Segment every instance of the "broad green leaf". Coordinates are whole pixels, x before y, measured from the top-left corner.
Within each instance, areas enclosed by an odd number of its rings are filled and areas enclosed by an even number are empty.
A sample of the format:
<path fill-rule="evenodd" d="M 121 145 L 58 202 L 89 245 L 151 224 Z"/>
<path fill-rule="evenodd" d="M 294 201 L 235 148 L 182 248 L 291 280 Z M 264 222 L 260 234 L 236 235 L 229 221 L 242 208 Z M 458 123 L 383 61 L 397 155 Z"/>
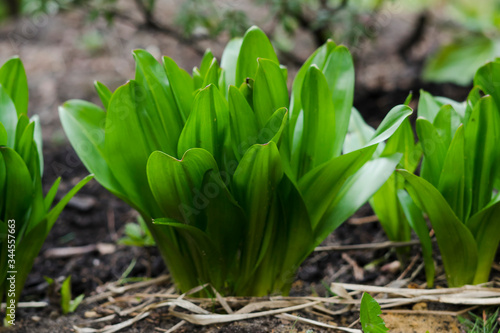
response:
<path fill-rule="evenodd" d="M 348 218 L 358 210 L 388 179 L 401 159 L 401 154 L 393 154 L 393 155 L 369 161 L 365 164 L 343 184 L 340 190 L 319 223 L 315 230 L 315 235 L 317 246 L 324 239 Z"/>
<path fill-rule="evenodd" d="M 231 141 L 233 150 L 238 160 L 240 160 L 243 155 L 250 146 L 257 142 L 259 130 L 255 116 L 252 109 L 241 92 L 234 86 L 229 86 L 228 100 L 230 119 Z"/>
<path fill-rule="evenodd" d="M 147 164 L 147 172 L 149 184 L 157 204 L 160 207 L 162 215 L 152 217 L 167 217 L 175 220 L 181 222 L 195 226 L 205 231 L 207 221 L 202 218 L 201 212 L 205 209 L 209 202 L 200 190 L 205 174 L 211 170 L 218 172 L 218 168 L 213 156 L 206 150 L 198 148 L 194 148 L 186 151 L 181 160 L 179 160 L 162 152 L 157 151 L 152 153 Z"/>
<path fill-rule="evenodd" d="M 136 50 L 133 54 L 136 61 L 136 73 L 135 84 L 130 84 L 130 96 L 134 105 L 130 105 L 129 110 L 132 108 L 136 109 L 137 114 L 137 118 L 139 122 L 136 126 L 140 126 L 143 132 L 148 135 L 143 135 L 151 151 L 158 149 L 172 155 L 177 154 L 176 145 L 185 122 L 185 116 L 183 112 L 176 103 L 172 89 L 172 85 L 169 81 L 164 67 L 148 52 L 141 50 Z"/>
<path fill-rule="evenodd" d="M 146 166 L 149 155 L 160 147 L 156 146 L 156 134 L 152 127 L 153 123 L 146 112 L 137 109 L 136 99 L 141 97 L 135 95 L 138 91 L 136 82 L 132 80 L 118 88 L 112 96 L 106 118 L 105 127 L 105 136 L 103 154 L 110 169 L 120 185 L 127 200 L 143 211 L 147 211 L 151 214 L 156 213 L 157 209 L 152 195 L 147 185 Z M 159 125 L 155 122 L 154 126 Z"/>
<path fill-rule="evenodd" d="M 96 180 L 106 188 L 115 194 L 120 193 L 124 195 L 125 191 L 118 182 L 107 162 L 107 156 L 105 150 L 105 133 L 106 113 L 94 104 L 85 101 L 77 100 L 70 100 L 59 107 L 59 114 L 61 122 L 70 142 L 81 160 L 89 172 L 95 174 Z"/>
<path fill-rule="evenodd" d="M 229 41 L 224 50 L 221 59 L 222 76 L 225 84 L 224 86 L 224 93 L 227 94 L 229 86 L 234 85 L 236 86 L 236 72 L 237 62 L 243 40 L 242 38 L 234 38 Z"/>
<path fill-rule="evenodd" d="M 410 240 L 410 227 L 407 222 L 404 212 L 399 202 L 397 194 L 398 190 L 404 187 L 404 180 L 400 175 L 393 173 L 389 178 L 372 197 L 369 202 L 371 206 L 378 218 L 386 234 L 391 241 L 401 242 Z"/>
<path fill-rule="evenodd" d="M 413 113 L 411 108 L 407 106 L 403 105 L 399 105 L 392 108 L 389 112 L 384 118 L 378 127 L 370 140 L 366 145 L 367 146 L 377 144 L 388 139 L 401 125 L 406 118 Z"/>
<path fill-rule="evenodd" d="M 474 34 L 474 36 L 455 41 L 443 47 L 434 55 L 428 59 L 425 65 L 423 75 L 425 80 L 441 83 L 444 82 L 451 82 L 465 86 L 471 82 L 477 69 L 495 56 L 495 42 L 487 36 Z"/>
<path fill-rule="evenodd" d="M 329 40 L 325 44 L 318 48 L 306 61 L 302 66 L 295 77 L 292 88 L 291 99 L 291 103 L 290 107 L 291 113 L 290 129 L 292 134 L 296 127 L 297 120 L 302 109 L 302 105 L 301 98 L 303 87 L 304 79 L 309 68 L 314 65 L 323 70 L 325 66 L 326 61 L 328 57 L 335 48 L 337 46 L 333 41 Z"/>
<path fill-rule="evenodd" d="M 472 233 L 476 241 L 478 250 L 478 263 L 475 278 L 474 276 L 473 284 L 478 284 L 488 282 L 489 278 L 490 270 L 498 248 L 500 239 L 500 202 L 497 202 L 489 205 L 478 213 L 471 217 L 467 223 L 467 226 Z"/>
<path fill-rule="evenodd" d="M 283 176 L 283 172 L 279 152 L 275 143 L 271 141 L 270 143 L 262 145 L 254 145 L 249 148 L 241 160 L 233 176 L 233 191 L 236 199 L 247 215 L 248 219 L 245 229 L 245 237 L 242 255 L 243 274 L 250 274 L 258 265 L 269 244 L 269 239 L 265 239 L 269 234 L 266 229 L 270 228 L 274 223 L 272 213 L 275 213 L 277 202 L 277 187 Z"/>
<path fill-rule="evenodd" d="M 423 178 L 418 177 L 403 170 L 398 170 L 407 181 L 406 188 L 416 205 L 427 213 L 436 235 L 437 240 L 442 257 L 449 287 L 459 287 L 473 282 L 478 260 L 478 252 L 474 238 L 469 230 L 456 216 L 444 198 L 434 186 Z"/>
<path fill-rule="evenodd" d="M 500 151 L 497 146 L 500 141 L 500 115 L 491 96 L 485 96 L 475 105 L 465 131 L 465 158 L 467 165 L 467 171 L 471 178 L 469 181 L 472 187 L 472 203 L 471 214 L 477 213 L 491 201 L 493 193 L 493 181 L 499 174 L 500 170 L 497 165 L 500 161 Z"/>
<path fill-rule="evenodd" d="M 0 123 L 2 123 L 7 133 L 7 146 L 14 149 L 16 134 L 16 130 L 18 115 L 17 115 L 15 106 L 10 97 L 8 93 L 2 85 L 0 85 Z"/>
<path fill-rule="evenodd" d="M 439 135 L 443 140 L 445 147 L 449 147 L 454 134 L 458 127 L 458 123 L 455 128 L 455 124 L 452 124 L 452 113 L 456 113 L 450 105 L 443 105 L 440 109 L 434 120 L 433 125 Z"/>
<path fill-rule="evenodd" d="M 468 122 L 472 113 L 473 109 L 477 103 L 481 100 L 482 96 L 482 94 L 481 90 L 479 86 L 475 86 L 469 93 L 466 102 L 466 107 L 464 119 L 464 126 L 467 127 Z"/>
<path fill-rule="evenodd" d="M 0 147 L 0 152 L 3 157 L 3 161 L 5 164 L 5 181 L 4 196 L 5 203 L 3 215 L 0 218 L 1 220 L 6 221 L 13 219 L 19 222 L 18 223 L 17 228 L 23 228 L 22 221 L 26 221 L 25 216 L 31 204 L 32 196 L 34 192 L 32 179 L 28 169 L 22 157 L 16 152 L 10 148 L 6 147 Z"/>
<path fill-rule="evenodd" d="M 288 122 L 288 110 L 285 108 L 281 108 L 276 110 L 273 114 L 268 120 L 264 127 L 260 129 L 257 142 L 259 144 L 264 144 L 273 141 L 277 144 L 280 142 L 281 135 Z"/>
<path fill-rule="evenodd" d="M 177 109 L 181 112 L 184 117 L 183 119 L 187 119 L 191 111 L 194 93 L 194 83 L 192 78 L 186 71 L 182 69 L 169 57 L 163 57 L 163 63 L 168 80 Z"/>
<path fill-rule="evenodd" d="M 492 96 L 495 102 L 500 113 L 500 61 L 496 61 L 490 62 L 478 69 L 475 75 L 474 80 L 474 85 L 481 89 L 484 93 Z"/>
<path fill-rule="evenodd" d="M 70 311 L 71 296 L 71 276 L 68 276 L 63 282 L 61 286 L 61 292 L 60 290 L 61 296 L 61 305 L 62 313 L 67 315 Z"/>
<path fill-rule="evenodd" d="M 258 65 L 253 92 L 253 107 L 259 127 L 263 127 L 274 112 L 278 109 L 283 107 L 288 108 L 289 104 L 288 91 L 286 82 L 278 65 L 273 61 L 265 59 L 258 59 Z"/>
<path fill-rule="evenodd" d="M 403 157 L 399 165 L 404 169 L 413 172 L 417 167 L 420 161 L 422 154 L 422 150 L 420 144 L 415 144 L 414 133 L 412 127 L 408 118 L 406 118 L 401 125 L 387 141 L 382 154 L 387 155 L 399 152 L 403 154 Z"/>
<path fill-rule="evenodd" d="M 219 80 L 220 68 L 218 63 L 216 59 L 214 57 L 212 61 L 212 62 L 207 72 L 203 82 L 202 87 L 205 87 L 211 84 L 212 84 L 216 87 L 219 88 Z"/>
<path fill-rule="evenodd" d="M 212 84 L 198 92 L 193 105 L 193 109 L 180 136 L 178 146 L 178 156 L 182 156 L 189 148 L 203 148 L 212 154 L 217 162 L 222 163 L 222 155 L 223 149 L 229 130 L 229 114 L 227 102 L 222 96 L 218 89 Z"/>
<path fill-rule="evenodd" d="M 259 58 L 269 59 L 278 65 L 279 63 L 278 59 L 271 43 L 266 35 L 262 30 L 255 26 L 253 26 L 247 30 L 243 38 L 238 57 L 236 68 L 236 80 L 235 85 L 239 86 L 245 81 L 247 77 L 254 78 L 256 74 L 258 65 L 257 60 Z"/>
<path fill-rule="evenodd" d="M 363 147 L 368 143 L 375 133 L 375 129 L 370 126 L 366 124 L 361 115 L 354 107 L 351 113 L 348 131 L 346 135 L 343 147 L 343 153 L 346 154 L 359 149 Z"/>
<path fill-rule="evenodd" d="M 24 114 L 27 115 L 28 111 L 28 103 L 29 97 L 27 80 L 24 67 L 21 61 L 17 56 L 7 61 L 0 69 L 0 83 L 12 100 L 18 115 Z"/>
<path fill-rule="evenodd" d="M 214 243 L 224 258 L 227 266 L 231 266 L 238 256 L 238 251 L 242 240 L 246 217 L 242 209 L 237 203 L 227 188 L 224 181 L 229 182 L 229 179 L 223 180 L 216 170 L 210 170 L 205 174 L 201 188 L 201 195 L 207 204 L 203 214 L 206 214 L 206 233 Z"/>
<path fill-rule="evenodd" d="M 426 118 L 429 122 L 433 123 L 436 116 L 439 111 L 440 106 L 432 95 L 424 90 L 420 90 L 420 95 L 418 105 L 418 117 Z"/>
<path fill-rule="evenodd" d="M 297 177 L 300 178 L 310 170 L 330 160 L 334 157 L 335 153 L 334 149 L 338 138 L 336 131 L 336 114 L 327 81 L 325 77 L 318 67 L 313 65 L 309 69 L 304 80 L 302 95 L 301 99 L 303 106 L 304 124 L 298 153 L 296 159 Z"/>
<path fill-rule="evenodd" d="M 448 150 L 444 162 L 439 181 L 438 189 L 455 213 L 459 220 L 465 222 L 468 218 L 471 207 L 471 194 L 470 187 L 466 185 L 466 174 L 464 150 L 465 149 L 464 132 L 463 124 L 458 129 Z"/>
<path fill-rule="evenodd" d="M 373 299 L 368 293 L 364 293 L 361 300 L 360 315 L 360 319 L 363 332 L 368 333 L 383 333 L 389 331 L 385 324 L 384 320 L 379 316 L 382 314 L 380 306 L 375 299 Z"/>
<path fill-rule="evenodd" d="M 403 210 L 408 223 L 415 232 L 420 240 L 425 268 L 426 279 L 428 288 L 432 288 L 434 284 L 435 270 L 433 258 L 433 252 L 431 238 L 430 238 L 426 220 L 424 218 L 422 212 L 415 204 L 411 198 L 405 190 L 400 189 L 397 194 L 398 196 L 399 202 Z"/>
<path fill-rule="evenodd" d="M 96 90 L 103 105 L 104 109 L 108 109 L 109 103 L 110 97 L 111 99 L 112 94 L 111 90 L 105 85 L 99 81 L 95 81 L 94 84 L 95 90 Z"/>
<path fill-rule="evenodd" d="M 332 159 L 328 162 L 321 165 L 310 171 L 298 181 L 298 187 L 303 197 L 311 218 L 311 225 L 314 230 L 329 207 L 336 199 L 341 187 L 347 180 L 352 175 L 362 167 L 372 156 L 376 146 L 370 146 Z"/>
<path fill-rule="evenodd" d="M 421 143 L 424 156 L 422 163 L 421 172 L 422 177 L 435 186 L 438 186 L 439 182 L 439 178 L 441 174 L 446 154 L 448 148 L 445 143 L 445 139 L 441 137 L 435 127 L 425 118 L 418 118 L 416 122 L 416 130 Z"/>
<path fill-rule="evenodd" d="M 329 87 L 332 94 L 332 99 L 335 112 L 335 139 L 334 143 L 333 156 L 339 156 L 343 146 L 345 136 L 347 132 L 351 110 L 353 105 L 354 87 L 354 66 L 351 54 L 345 46 L 341 45 L 336 47 L 330 54 L 327 59 L 323 70 Z"/>

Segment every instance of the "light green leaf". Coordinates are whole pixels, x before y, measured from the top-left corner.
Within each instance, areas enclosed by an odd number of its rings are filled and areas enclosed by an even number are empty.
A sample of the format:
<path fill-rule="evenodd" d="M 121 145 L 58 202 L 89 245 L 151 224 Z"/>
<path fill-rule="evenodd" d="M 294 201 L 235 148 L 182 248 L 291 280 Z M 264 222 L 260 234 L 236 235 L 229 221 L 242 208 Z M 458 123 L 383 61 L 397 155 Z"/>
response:
<path fill-rule="evenodd" d="M 227 102 L 222 96 L 218 89 L 212 84 L 198 92 L 193 105 L 193 109 L 180 136 L 178 146 L 178 156 L 182 156 L 189 148 L 203 148 L 212 154 L 218 163 L 222 163 L 222 155 L 223 149 L 229 130 L 229 114 Z"/>
<path fill-rule="evenodd" d="M 22 62 L 17 56 L 7 61 L 0 69 L 0 83 L 10 97 L 14 104 L 17 116 L 23 114 L 27 115 L 28 111 L 28 103 L 29 97 L 27 80 L 25 70 Z"/>
<path fill-rule="evenodd" d="M 416 130 L 422 146 L 424 157 L 422 162 L 421 173 L 422 177 L 435 186 L 438 186 L 441 173 L 448 148 L 445 143 L 445 139 L 441 137 L 435 127 L 425 118 L 418 118 L 416 122 Z"/>
<path fill-rule="evenodd" d="M 98 181 L 107 189 L 116 194 L 120 192 L 123 196 L 125 192 L 119 183 L 107 162 L 107 156 L 105 152 L 105 146 L 104 142 L 105 136 L 106 113 L 94 104 L 85 101 L 77 100 L 70 100 L 59 107 L 59 114 L 62 125 L 69 140 L 79 157 L 89 172 L 95 174 Z"/>
<path fill-rule="evenodd" d="M 420 95 L 418 105 L 418 117 L 426 118 L 429 122 L 433 123 L 436 116 L 440 109 L 440 105 L 432 95 L 424 90 L 420 90 Z"/>
<path fill-rule="evenodd" d="M 277 187 L 283 176 L 283 172 L 279 152 L 275 143 L 271 141 L 270 143 L 262 145 L 254 145 L 249 148 L 241 160 L 233 176 L 233 192 L 236 199 L 247 215 L 248 221 L 244 232 L 245 237 L 242 255 L 242 272 L 243 276 L 248 276 L 256 268 L 267 249 L 270 239 L 265 237 L 271 236 L 269 230 L 275 222 L 277 217 L 272 214 L 276 212 L 277 198 Z"/>
<path fill-rule="evenodd" d="M 340 190 L 319 223 L 315 230 L 315 235 L 317 246 L 323 240 L 340 225 L 360 208 L 388 179 L 394 170 L 401 158 L 401 154 L 396 154 L 370 161 L 365 164 L 343 184 Z"/>
<path fill-rule="evenodd" d="M 471 207 L 471 193 L 470 188 L 466 184 L 466 175 L 464 150 L 465 146 L 463 125 L 458 128 L 445 157 L 443 164 L 441 175 L 440 175 L 438 188 L 440 192 L 446 200 L 460 221 L 467 221 Z"/>
<path fill-rule="evenodd" d="M 391 109 L 387 115 L 384 118 L 378 127 L 370 140 L 366 145 L 367 146 L 376 144 L 386 140 L 398 129 L 406 118 L 413 113 L 411 108 L 405 105 L 398 105 Z"/>
<path fill-rule="evenodd" d="M 332 99 L 335 112 L 335 139 L 334 143 L 333 156 L 339 156 L 341 152 L 349 123 L 351 110 L 353 105 L 354 87 L 354 66 L 351 54 L 345 46 L 336 46 L 330 54 L 327 59 L 323 70 L 330 90 L 332 95 Z"/>
<path fill-rule="evenodd" d="M 491 201 L 493 194 L 493 184 L 492 180 L 498 176 L 500 171 L 498 164 L 500 161 L 500 151 L 497 146 L 500 141 L 500 114 L 491 96 L 485 96 L 475 105 L 465 131 L 465 156 L 467 171 L 471 178 L 468 180 L 472 187 L 472 201 L 471 214 L 477 213 Z"/>
<path fill-rule="evenodd" d="M 96 90 L 103 105 L 104 109 L 108 109 L 109 103 L 109 101 L 112 95 L 112 93 L 110 89 L 102 83 L 98 81 L 95 81 L 94 84 L 95 90 Z"/>
<path fill-rule="evenodd" d="M 335 130 L 336 126 L 336 115 L 328 84 L 324 75 L 316 66 L 311 66 L 308 71 L 304 80 L 302 95 L 301 99 L 303 106 L 304 124 L 298 153 L 294 162 L 297 169 L 297 178 L 300 178 L 310 170 L 334 158 L 336 141 L 339 137 Z"/>
<path fill-rule="evenodd" d="M 253 94 L 253 107 L 259 127 L 263 127 L 267 122 L 273 113 L 278 109 L 283 107 L 288 108 L 289 104 L 288 91 L 286 82 L 278 65 L 273 61 L 265 59 L 258 59 L 258 65 L 257 72 L 255 79 Z"/>
<path fill-rule="evenodd" d="M 374 299 L 367 293 L 363 293 L 361 301 L 360 314 L 360 318 L 362 329 L 364 333 L 381 333 L 388 332 L 388 328 L 385 326 L 385 321 L 379 316 L 382 314 L 380 306 L 375 299 Z"/>
<path fill-rule="evenodd" d="M 7 146 L 13 149 L 15 144 L 17 121 L 18 117 L 15 106 L 10 97 L 8 93 L 3 86 L 0 85 L 0 123 L 2 123 L 7 133 Z"/>
<path fill-rule="evenodd" d="M 405 178 L 407 182 L 406 188 L 416 205 L 427 213 L 435 232 L 440 251 L 442 255 L 443 262 L 449 287 L 459 287 L 473 282 L 478 260 L 478 253 L 476 243 L 471 233 L 465 226 L 456 216 L 444 198 L 432 184 L 422 178 L 418 177 L 403 170 L 398 170 Z"/>
<path fill-rule="evenodd" d="M 204 231 L 206 227 L 206 222 L 202 217 L 200 212 L 205 209 L 209 202 L 200 190 L 205 175 L 209 170 L 218 171 L 217 163 L 209 152 L 203 149 L 197 148 L 186 150 L 186 152 L 180 161 L 162 152 L 157 151 L 152 153 L 147 164 L 147 174 L 150 187 L 157 204 L 161 210 L 161 215 L 152 217 L 167 217 L 183 223 L 190 224 L 199 228 Z"/>
<path fill-rule="evenodd" d="M 225 84 L 224 86 L 224 93 L 227 94 L 229 85 L 236 85 L 236 72 L 237 62 L 243 40 L 242 38 L 234 38 L 229 41 L 224 50 L 221 59 L 222 76 Z"/>
<path fill-rule="evenodd" d="M 263 58 L 272 61 L 278 65 L 279 63 L 278 59 L 271 43 L 266 35 L 262 30 L 255 26 L 248 29 L 243 38 L 238 57 L 236 68 L 236 80 L 235 85 L 239 86 L 245 81 L 247 77 L 254 78 L 256 74 L 258 65 L 257 60 L 259 58 Z"/>

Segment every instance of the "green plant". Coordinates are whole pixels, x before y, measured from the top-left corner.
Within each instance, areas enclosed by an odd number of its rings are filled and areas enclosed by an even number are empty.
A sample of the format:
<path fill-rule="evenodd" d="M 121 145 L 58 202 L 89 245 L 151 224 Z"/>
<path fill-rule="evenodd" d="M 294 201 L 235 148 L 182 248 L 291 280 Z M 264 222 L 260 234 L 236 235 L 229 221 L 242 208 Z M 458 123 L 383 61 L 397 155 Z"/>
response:
<path fill-rule="evenodd" d="M 409 241 L 411 229 L 415 231 L 421 242 L 428 287 L 432 287 L 434 282 L 434 262 L 432 256 L 432 246 L 427 226 L 421 211 L 416 206 L 404 189 L 404 178 L 395 171 L 376 193 L 370 198 L 369 202 L 388 238 L 392 241 L 400 242 Z M 414 134 L 409 119 L 405 119 L 396 132 L 388 139 L 386 144 L 381 143 L 372 158 L 398 153 L 403 155 L 397 167 L 414 172 L 420 161 L 422 153 L 420 143 L 414 143 Z M 365 123 L 358 111 L 353 109 L 349 126 L 349 130 L 344 143 L 344 153 L 360 148 L 367 143 L 375 131 L 372 127 Z M 410 95 L 405 104 L 409 103 L 411 97 Z M 405 254 L 405 249 L 399 253 Z"/>
<path fill-rule="evenodd" d="M 79 295 L 74 299 L 72 299 L 71 284 L 71 276 L 69 276 L 63 280 L 62 284 L 60 284 L 53 279 L 48 277 L 43 277 L 47 282 L 53 293 L 57 292 L 58 289 L 60 293 L 60 303 L 61 309 L 63 314 L 71 313 L 75 311 L 84 298 L 84 294 Z"/>
<path fill-rule="evenodd" d="M 406 106 L 397 106 L 389 113 L 368 143 L 362 148 L 341 156 L 353 100 L 354 72 L 351 55 L 347 49 L 330 41 L 320 48 L 308 59 L 295 78 L 290 99 L 288 94 L 286 69 L 280 65 L 271 43 L 260 29 L 253 27 L 242 38 L 230 41 L 223 54 L 220 66 L 210 51 L 206 53 L 200 67 L 193 70 L 193 77 L 178 67 L 172 59 L 164 57 L 162 66 L 146 51 L 135 50 L 136 77 L 112 93 L 99 82 L 96 86 L 106 111 L 88 102 L 76 100 L 65 103 L 60 109 L 61 121 L 70 141 L 85 165 L 102 185 L 139 211 L 146 222 L 179 288 L 184 292 L 207 281 L 224 294 L 261 295 L 279 291 L 287 294 L 296 269 L 322 240 L 360 207 L 389 177 L 402 155 L 396 153 L 369 161 L 378 143 L 390 137 L 412 110 Z"/>
<path fill-rule="evenodd" d="M 500 160 L 500 151 L 496 145 L 500 139 L 500 118 L 498 77 L 500 62 L 488 64 L 479 69 L 474 80 L 476 85 L 470 94 L 465 107 L 458 106 L 453 107 L 449 104 L 441 105 L 429 95 L 426 101 L 419 106 L 416 129 L 424 152 L 420 178 L 404 170 L 399 171 L 406 180 L 406 188 L 416 204 L 427 214 L 434 230 L 442 257 L 448 283 L 450 287 L 487 282 L 500 239 L 500 196 L 498 192 L 499 170 L 496 166 Z M 481 97 L 480 90 L 491 95 Z"/>
<path fill-rule="evenodd" d="M 458 318 L 460 322 L 465 328 L 467 333 L 499 333 L 500 330 L 497 330 L 498 326 L 498 316 L 500 309 L 496 308 L 498 309 L 492 314 L 488 314 L 484 309 L 481 317 L 469 311 L 469 314 L 473 320 L 467 319 L 460 316 Z"/>
<path fill-rule="evenodd" d="M 381 308 L 377 301 L 367 293 L 363 293 L 361 301 L 360 312 L 360 320 L 362 327 L 363 333 L 384 333 L 389 331 L 385 324 L 384 320 L 380 317 L 381 313 Z"/>
<path fill-rule="evenodd" d="M 27 116 L 28 104 L 28 89 L 25 71 L 22 63 L 19 58 L 12 58 L 0 68 L 0 249 L 0 300 L 5 299 L 8 306 L 12 304 L 14 309 L 18 301 L 26 279 L 47 235 L 64 207 L 80 188 L 90 180 L 93 176 L 88 176 L 81 181 L 71 190 L 51 209 L 52 204 L 56 196 L 60 178 L 55 181 L 44 199 L 41 179 L 43 171 L 42 145 L 40 124 L 37 115 L 30 120 Z"/>
<path fill-rule="evenodd" d="M 130 246 L 137 246 L 141 247 L 150 246 L 154 246 L 155 242 L 153 237 L 146 224 L 142 216 L 138 216 L 138 223 L 127 223 L 125 226 L 125 230 L 124 232 L 126 236 L 120 239 L 117 243 Z"/>

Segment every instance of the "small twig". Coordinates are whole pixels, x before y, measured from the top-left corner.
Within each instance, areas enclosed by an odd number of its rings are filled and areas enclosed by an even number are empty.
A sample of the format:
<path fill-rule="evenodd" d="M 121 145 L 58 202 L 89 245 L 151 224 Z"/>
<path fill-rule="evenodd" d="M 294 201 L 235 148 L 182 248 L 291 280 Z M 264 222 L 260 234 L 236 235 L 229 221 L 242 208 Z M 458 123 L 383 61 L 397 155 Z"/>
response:
<path fill-rule="evenodd" d="M 17 305 L 18 308 L 39 308 L 48 306 L 48 303 L 46 302 L 18 302 Z M 6 307 L 6 303 L 1 303 L 0 308 L 1 309 L 5 309 Z"/>
<path fill-rule="evenodd" d="M 342 253 L 342 257 L 353 269 L 354 276 L 357 281 L 362 281 L 364 278 L 364 272 L 363 268 L 360 267 L 354 259 L 350 257 L 347 253 Z"/>
<path fill-rule="evenodd" d="M 419 254 L 418 254 L 414 256 L 414 257 L 408 266 L 396 280 L 402 280 L 408 273 L 413 267 L 416 263 L 420 256 Z"/>
<path fill-rule="evenodd" d="M 110 234 L 112 240 L 116 242 L 118 240 L 118 236 L 116 232 L 115 223 L 115 218 L 114 209 L 111 207 L 108 208 L 107 214 L 108 230 Z"/>
<path fill-rule="evenodd" d="M 350 218 L 348 221 L 348 223 L 354 225 L 358 225 L 375 222 L 379 221 L 378 217 L 375 215 L 370 215 L 372 216 L 368 216 L 359 218 Z"/>
<path fill-rule="evenodd" d="M 114 244 L 98 243 L 96 244 L 91 244 L 83 246 L 77 247 L 65 247 L 49 249 L 45 251 L 44 256 L 47 258 L 60 258 L 76 256 L 84 254 L 91 253 L 95 251 L 99 252 L 99 254 L 104 255 L 113 253 L 116 251 L 116 247 Z"/>
<path fill-rule="evenodd" d="M 318 247 L 314 250 L 315 252 L 326 251 L 340 251 L 371 250 L 376 250 L 388 248 L 394 248 L 405 247 L 420 244 L 420 240 L 414 240 L 406 242 L 396 242 L 388 241 L 380 243 L 368 244 L 346 245 L 338 245 L 324 246 Z"/>
<path fill-rule="evenodd" d="M 290 320 L 307 323 L 313 325 L 320 327 L 333 329 L 344 332 L 355 333 L 362 333 L 362 331 L 358 329 L 354 329 L 343 327 L 336 326 L 324 323 L 318 321 L 305 318 L 293 315 L 286 313 L 282 313 L 284 314 L 276 315 L 277 318 Z"/>

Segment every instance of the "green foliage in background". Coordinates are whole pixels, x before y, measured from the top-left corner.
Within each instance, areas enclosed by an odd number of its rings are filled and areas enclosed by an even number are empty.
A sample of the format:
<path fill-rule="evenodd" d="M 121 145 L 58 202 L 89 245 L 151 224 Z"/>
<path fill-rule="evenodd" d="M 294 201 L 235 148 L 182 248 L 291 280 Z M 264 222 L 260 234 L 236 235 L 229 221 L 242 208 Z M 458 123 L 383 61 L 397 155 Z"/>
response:
<path fill-rule="evenodd" d="M 499 170 L 497 166 L 500 161 L 500 151 L 497 146 L 500 141 L 500 87 L 499 82 L 500 62 L 494 62 L 481 67 L 476 74 L 474 81 L 475 86 L 471 92 L 465 106 L 455 103 L 447 103 L 423 92 L 420 99 L 416 129 L 424 154 L 421 169 L 421 178 L 403 170 L 399 172 L 406 179 L 406 188 L 414 201 L 428 216 L 434 230 L 443 261 L 448 283 L 450 287 L 487 282 L 500 239 L 500 219 Z M 481 91 L 486 95 L 482 97 Z"/>
<path fill-rule="evenodd" d="M 473 318 L 467 319 L 460 316 L 458 318 L 459 322 L 465 327 L 467 333 L 499 333 L 500 329 L 498 329 L 499 323 L 498 321 L 500 308 L 496 308 L 498 309 L 493 313 L 487 313 L 484 309 L 481 317 L 471 312 L 468 314 Z"/>
<path fill-rule="evenodd" d="M 253 27 L 243 37 L 229 42 L 219 63 L 209 50 L 191 76 L 166 56 L 160 65 L 147 51 L 135 50 L 136 78 L 112 92 L 99 82 L 96 87 L 105 109 L 84 101 L 70 100 L 59 109 L 64 129 L 80 158 L 103 186 L 132 206 L 143 216 L 179 288 L 184 292 L 207 281 L 224 294 L 243 295 L 263 295 L 275 292 L 287 293 L 298 266 L 326 237 L 373 195 L 392 173 L 402 154 L 396 153 L 370 160 L 379 143 L 389 138 L 412 111 L 403 104 L 392 109 L 365 146 L 346 154 L 341 154 L 350 119 L 354 86 L 354 70 L 351 55 L 347 49 L 330 41 L 321 47 L 305 62 L 295 78 L 290 97 L 287 86 L 287 69 L 281 66 L 269 40 L 260 29 Z"/>
<path fill-rule="evenodd" d="M 478 68 L 500 56 L 500 1 L 480 0 L 473 2 L 465 0 L 457 1 L 448 1 L 443 9 L 456 23 L 452 28 L 456 31 L 454 40 L 450 43 L 443 46 L 433 55 L 427 59 L 423 74 L 424 79 L 435 82 L 452 82 L 461 85 L 469 85 L 473 78 Z"/>
<path fill-rule="evenodd" d="M 0 300 L 4 300 L 9 304 L 18 301 L 28 274 L 31 270 L 33 263 L 54 223 L 64 207 L 80 188 L 86 184 L 92 177 L 88 176 L 79 183 L 71 190 L 52 208 L 61 179 L 57 179 L 44 198 L 42 191 L 42 184 L 41 180 L 43 172 L 42 141 L 40 124 L 37 116 L 27 118 L 28 106 L 28 87 L 25 71 L 22 63 L 19 58 L 12 58 L 0 68 Z M 11 290 L 11 284 L 7 277 L 13 276 L 7 271 L 15 271 L 15 288 Z"/>

